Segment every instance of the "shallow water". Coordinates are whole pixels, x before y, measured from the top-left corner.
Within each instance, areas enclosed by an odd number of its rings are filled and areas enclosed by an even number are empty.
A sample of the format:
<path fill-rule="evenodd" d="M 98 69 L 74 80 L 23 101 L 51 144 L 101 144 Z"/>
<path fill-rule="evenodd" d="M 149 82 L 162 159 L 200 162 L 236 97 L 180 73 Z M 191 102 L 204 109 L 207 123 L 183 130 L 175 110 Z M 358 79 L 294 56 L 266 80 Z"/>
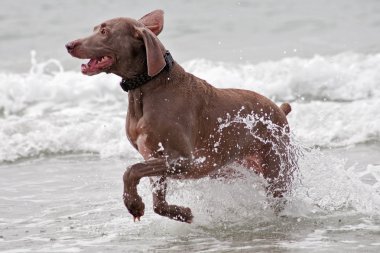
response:
<path fill-rule="evenodd" d="M 148 180 L 143 180 L 139 186 L 139 190 L 146 204 L 147 210 L 141 221 L 135 223 L 122 204 L 122 175 L 126 166 L 136 160 L 100 159 L 96 156 L 80 155 L 67 155 L 58 157 L 47 157 L 0 166 L 1 203 L 0 216 L 1 246 L 2 252 L 91 252 L 95 251 L 120 252 L 175 252 L 179 251 L 192 252 L 323 252 L 378 252 L 380 231 L 380 184 L 376 187 L 371 186 L 377 180 L 357 180 L 355 172 L 347 172 L 348 166 L 336 166 L 336 171 L 318 171 L 322 174 L 319 178 L 307 170 L 312 168 L 306 166 L 301 170 L 305 179 L 288 200 L 289 204 L 279 217 L 274 215 L 263 190 L 261 180 L 254 175 L 249 178 L 225 181 L 205 179 L 185 182 L 171 182 L 169 189 L 169 202 L 191 206 L 195 216 L 193 224 L 189 225 L 169 220 L 153 213 Z M 337 159 L 339 153 L 328 151 L 326 153 L 306 154 L 327 163 L 340 163 Z M 330 176 L 328 189 L 319 189 L 314 187 L 325 187 L 325 179 Z M 346 151 L 353 156 L 362 153 L 355 149 Z M 341 199 L 342 189 L 350 194 L 346 199 Z M 380 177 L 378 170 L 367 171 L 373 176 Z M 357 188 L 365 188 L 365 194 L 358 192 Z M 367 161 L 367 157 L 354 161 Z M 305 197 L 304 192 L 311 193 Z M 376 155 L 380 154 L 378 149 Z"/>
<path fill-rule="evenodd" d="M 380 2 L 347 0 L 283 1 L 165 1 L 146 3 L 139 1 L 13 1 L 3 0 L 0 9 L 0 56 L 0 230 L 0 252 L 7 252 L 210 252 L 380 252 L 380 109 L 380 38 L 378 34 Z M 122 203 L 122 175 L 127 166 L 142 159 L 125 138 L 124 124 L 128 101 L 118 84 L 121 78 L 110 75 L 84 76 L 79 72 L 81 60 L 71 58 L 63 48 L 67 41 L 89 34 L 92 26 L 106 19 L 118 16 L 138 17 L 155 8 L 162 8 L 166 11 L 165 28 L 160 38 L 176 59 L 185 69 L 221 88 L 232 87 L 253 90 L 271 98 L 278 104 L 289 100 L 293 109 L 288 118 L 295 141 L 303 154 L 300 159 L 300 170 L 284 211 L 277 217 L 271 208 L 272 200 L 265 197 L 262 179 L 238 166 L 232 167 L 245 177 L 226 181 L 221 180 L 171 181 L 169 187 L 168 201 L 191 207 L 195 216 L 194 223 L 190 225 L 172 221 L 153 214 L 149 180 L 142 180 L 139 189 L 148 209 L 140 222 L 134 223 Z"/>

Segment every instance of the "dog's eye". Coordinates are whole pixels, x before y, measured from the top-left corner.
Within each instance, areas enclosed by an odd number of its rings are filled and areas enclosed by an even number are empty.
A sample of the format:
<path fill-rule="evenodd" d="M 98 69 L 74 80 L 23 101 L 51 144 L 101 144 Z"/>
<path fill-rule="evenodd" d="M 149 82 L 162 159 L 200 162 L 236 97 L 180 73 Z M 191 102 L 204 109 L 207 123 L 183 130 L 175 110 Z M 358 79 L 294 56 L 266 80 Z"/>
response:
<path fill-rule="evenodd" d="M 100 33 L 104 35 L 105 33 L 106 35 L 106 29 L 104 28 L 103 27 L 100 31 Z"/>

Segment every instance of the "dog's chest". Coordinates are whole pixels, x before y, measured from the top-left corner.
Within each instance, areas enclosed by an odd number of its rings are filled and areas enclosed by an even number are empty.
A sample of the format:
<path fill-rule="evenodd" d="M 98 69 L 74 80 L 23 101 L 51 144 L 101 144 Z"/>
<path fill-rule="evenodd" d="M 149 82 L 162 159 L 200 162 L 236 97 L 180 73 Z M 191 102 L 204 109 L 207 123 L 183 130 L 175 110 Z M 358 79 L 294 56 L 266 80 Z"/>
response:
<path fill-rule="evenodd" d="M 139 131 L 139 121 L 136 121 L 136 119 L 127 117 L 126 126 L 127 137 L 131 143 L 139 152 L 144 158 L 146 160 L 150 158 L 152 154 L 152 150 L 150 149 L 148 144 L 147 141 L 148 135 L 142 131 Z"/>
<path fill-rule="evenodd" d="M 149 159 L 151 155 L 151 151 L 147 144 L 147 134 L 143 130 L 144 121 L 143 116 L 143 107 L 142 94 L 139 89 L 129 92 L 129 105 L 127 117 L 126 122 L 126 133 L 128 138 L 131 143 L 139 152 L 145 159 Z"/>

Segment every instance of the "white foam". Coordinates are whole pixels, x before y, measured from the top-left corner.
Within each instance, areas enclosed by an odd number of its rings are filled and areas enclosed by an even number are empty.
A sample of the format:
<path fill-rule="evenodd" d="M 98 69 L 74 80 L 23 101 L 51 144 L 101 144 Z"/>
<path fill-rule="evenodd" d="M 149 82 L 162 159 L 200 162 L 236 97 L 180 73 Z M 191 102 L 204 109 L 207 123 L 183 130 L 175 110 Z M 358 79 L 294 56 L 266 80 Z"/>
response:
<path fill-rule="evenodd" d="M 291 128 L 296 136 L 302 140 L 306 144 L 311 146 L 316 145 L 324 147 L 342 147 L 360 143 L 377 142 L 380 140 L 380 106 L 380 99 L 356 100 L 348 103 L 313 101 L 306 103 L 296 102 L 292 103 L 292 111 L 288 117 Z"/>
<path fill-rule="evenodd" d="M 91 152 L 98 153 L 104 156 L 116 156 L 132 152 L 132 156 L 137 154 L 130 147 L 125 135 L 124 123 L 127 107 L 127 95 L 119 89 L 117 77 L 103 74 L 92 77 L 88 77 L 76 72 L 64 72 L 57 61 L 49 61 L 40 64 L 34 63 L 30 72 L 26 74 L 0 73 L 0 138 L 2 142 L 0 149 L 0 161 L 12 161 L 19 158 L 35 156 L 43 154 L 73 152 Z M 47 66 L 58 66 L 58 72 L 47 72 Z"/>
<path fill-rule="evenodd" d="M 138 156 L 125 137 L 124 123 L 128 102 L 127 94 L 121 90 L 118 83 L 120 79 L 113 75 L 102 74 L 91 77 L 85 76 L 78 72 L 64 71 L 59 62 L 55 60 L 39 63 L 32 57 L 32 67 L 30 73 L 0 73 L 0 138 L 2 142 L 0 149 L 0 161 L 13 161 L 20 158 L 37 156 L 45 154 L 88 152 L 99 154 L 103 157 L 116 156 Z M 283 100 L 297 100 L 292 102 L 293 110 L 289 116 L 291 127 L 301 141 L 308 145 L 333 146 L 344 146 L 371 141 L 380 141 L 380 95 L 380 54 L 372 55 L 363 55 L 351 53 L 345 53 L 331 57 L 316 56 L 310 59 L 289 58 L 274 62 L 267 62 L 256 64 L 234 65 L 223 63 L 215 63 L 204 60 L 194 60 L 184 64 L 185 68 L 219 87 L 233 87 L 254 90 L 274 99 L 279 103 Z"/>
<path fill-rule="evenodd" d="M 272 98 L 279 100 L 293 100 L 299 98 L 307 100 L 328 100 L 349 101 L 376 97 L 380 98 L 380 54 L 370 55 L 366 55 L 354 53 L 344 53 L 330 57 L 318 56 L 308 59 L 299 58 L 295 57 L 291 58 L 286 58 L 279 61 L 273 61 L 265 62 L 254 65 L 250 64 L 238 65 L 234 65 L 221 62 L 217 63 L 201 59 L 190 61 L 184 64 L 185 69 L 219 87 L 224 88 L 232 87 L 253 90 Z"/>

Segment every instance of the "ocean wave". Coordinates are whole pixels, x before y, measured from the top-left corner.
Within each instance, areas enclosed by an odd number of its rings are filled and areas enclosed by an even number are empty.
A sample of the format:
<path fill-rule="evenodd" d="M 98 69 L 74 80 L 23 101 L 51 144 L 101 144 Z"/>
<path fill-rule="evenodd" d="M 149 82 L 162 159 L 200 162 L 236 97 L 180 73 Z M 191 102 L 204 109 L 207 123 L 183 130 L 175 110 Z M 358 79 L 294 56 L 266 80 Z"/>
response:
<path fill-rule="evenodd" d="M 262 94 L 277 100 L 295 100 L 300 99 L 304 101 L 322 100 L 325 101 L 339 101 L 337 102 L 360 100 L 380 97 L 380 54 L 368 55 L 347 52 L 334 56 L 315 56 L 309 59 L 298 58 L 296 57 L 283 59 L 279 61 L 270 61 L 257 64 L 247 64 L 235 65 L 221 62 L 217 63 L 201 59 L 193 60 L 188 62 L 184 65 L 187 70 L 217 86 L 223 88 L 233 87 L 257 91 Z"/>
<path fill-rule="evenodd" d="M 125 136 L 124 122 L 128 104 L 127 94 L 121 90 L 118 83 L 121 79 L 113 75 L 100 74 L 92 77 L 84 76 L 80 72 L 64 71 L 58 60 L 52 60 L 39 63 L 33 58 L 30 73 L 0 73 L 0 138 L 2 142 L 0 149 L 0 161 L 12 161 L 22 158 L 39 156 L 45 154 L 54 154 L 84 152 L 95 153 L 103 157 L 117 156 L 134 157 L 138 155 L 128 142 Z M 291 100 L 293 109 L 289 117 L 290 126 L 299 140 L 308 146 L 340 147 L 380 140 L 380 61 L 380 55 L 363 55 L 351 53 L 346 53 L 331 57 L 316 56 L 310 59 L 289 58 L 274 62 L 267 62 L 256 64 L 235 65 L 224 63 L 216 63 L 204 60 L 193 60 L 183 64 L 185 69 L 207 80 L 218 87 L 232 87 L 254 90 L 267 96 L 278 102 Z"/>
<path fill-rule="evenodd" d="M 362 144 L 370 142 L 380 142 L 380 99 L 356 100 L 349 103 L 329 102 L 315 101 L 307 103 L 292 103 L 293 110 L 288 116 L 289 123 L 296 136 L 302 140 L 304 144 L 311 146 L 330 147 L 343 147 L 358 144 Z"/>

